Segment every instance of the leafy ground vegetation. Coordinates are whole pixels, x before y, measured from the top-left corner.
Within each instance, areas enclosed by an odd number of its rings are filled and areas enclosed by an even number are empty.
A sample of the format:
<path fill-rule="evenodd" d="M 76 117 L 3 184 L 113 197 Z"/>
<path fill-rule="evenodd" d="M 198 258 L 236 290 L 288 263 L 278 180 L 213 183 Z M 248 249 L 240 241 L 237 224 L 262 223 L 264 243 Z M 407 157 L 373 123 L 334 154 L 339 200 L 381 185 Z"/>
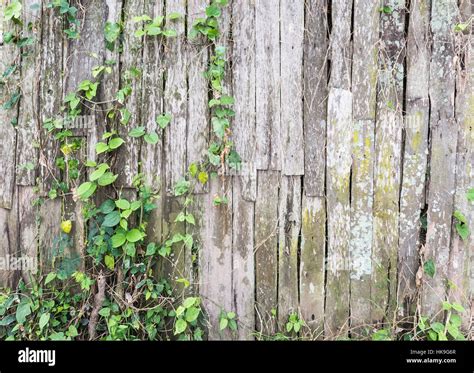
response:
<path fill-rule="evenodd" d="M 141 76 L 140 66 L 127 70 L 125 83 L 116 93 L 107 114 L 110 126 L 96 145 L 95 151 L 100 162 L 88 161 L 82 165 L 79 156 L 84 145 L 73 136 L 70 126 L 96 98 L 102 76 L 111 73 L 114 61 L 106 61 L 103 65 L 95 66 L 90 73 L 90 78 L 79 83 L 75 90 L 66 94 L 60 112 L 43 122 L 44 129 L 60 148 L 61 156 L 54 161 L 64 178 L 54 182 L 47 194 L 50 199 L 64 199 L 70 195 L 82 205 L 82 212 L 87 225 L 87 257 L 84 264 L 63 255 L 72 242 L 73 223 L 69 220 L 59 221 L 62 232 L 55 240 L 53 250 L 55 257 L 52 268 L 45 273 L 31 275 L 28 282 L 20 281 L 16 289 L 0 289 L 0 339 L 13 340 L 201 340 L 205 338 L 208 322 L 199 297 L 194 296 L 188 279 L 184 276 L 174 281 L 181 286 L 172 288 L 170 279 L 163 275 L 163 265 L 176 248 L 185 246 L 192 251 L 194 239 L 191 234 L 172 234 L 162 242 L 150 242 L 145 232 L 160 192 L 146 184 L 144 174 L 135 175 L 134 182 L 138 199 L 126 198 L 115 185 L 118 175 L 113 172 L 112 161 L 117 151 L 132 138 L 141 138 L 149 145 L 156 145 L 166 128 L 174 123 L 172 116 L 166 112 L 156 117 L 156 131 L 150 131 L 141 126 L 132 129 L 127 136 L 120 135 L 119 126 L 128 124 L 134 108 L 127 104 L 133 89 L 133 82 Z M 215 0 L 206 8 L 205 17 L 196 19 L 189 33 L 189 38 L 201 38 L 212 53 L 207 71 L 203 72 L 209 81 L 211 120 L 213 132 L 206 159 L 189 165 L 188 172 L 174 185 L 174 195 L 185 201 L 174 223 L 194 224 L 192 191 L 196 185 L 205 184 L 225 168 L 239 168 L 241 159 L 233 147 L 230 124 L 233 116 L 234 98 L 227 94 L 223 84 L 226 72 L 226 50 L 219 42 L 221 12 L 229 0 Z M 462 305 L 445 301 L 441 312 L 447 312 L 443 323 L 420 315 L 410 327 L 396 325 L 368 326 L 352 333 L 353 337 L 377 340 L 464 340 L 461 330 L 461 314 L 466 312 Z M 183 20 L 183 14 L 172 13 L 153 18 L 145 14 L 133 19 L 142 26 L 134 34 L 138 37 L 170 39 L 177 35 L 173 25 Z M 263 340 L 317 339 L 321 336 L 311 330 L 298 313 L 291 313 L 282 331 L 271 336 L 255 332 L 255 338 Z M 23 36 L 22 5 L 20 1 L 14 0 L 7 6 L 4 16 L 18 31 L 4 34 L 4 42 L 13 44 L 20 48 L 35 43 L 34 38 Z M 63 19 L 67 38 L 74 39 L 80 38 L 77 9 L 65 0 L 53 0 L 47 8 Z M 120 49 L 123 30 L 123 24 L 107 22 L 104 28 L 104 39 L 109 50 Z M 219 319 L 219 328 L 234 333 L 238 328 L 238 314 L 222 309 Z M 470 234 L 466 219 L 460 211 L 455 213 L 457 232 L 464 239 Z M 2 107 L 6 110 L 13 109 L 21 95 L 15 90 Z M 427 261 L 423 271 L 433 278 L 435 271 L 433 262 Z M 3 72 L 2 80 L 7 80 L 17 67 L 13 66 Z M 214 205 L 226 204 L 226 196 L 215 196 Z M 467 198 L 474 201 L 474 190 L 469 190 Z M 383 13 L 392 11 L 385 6 Z"/>

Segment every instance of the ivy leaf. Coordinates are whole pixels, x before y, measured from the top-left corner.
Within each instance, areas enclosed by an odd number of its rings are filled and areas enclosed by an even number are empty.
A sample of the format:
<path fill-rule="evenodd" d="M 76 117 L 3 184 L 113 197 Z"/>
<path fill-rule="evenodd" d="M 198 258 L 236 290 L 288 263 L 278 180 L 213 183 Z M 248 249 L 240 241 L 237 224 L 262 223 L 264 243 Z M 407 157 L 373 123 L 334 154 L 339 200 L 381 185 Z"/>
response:
<path fill-rule="evenodd" d="M 455 225 L 455 227 L 459 235 L 463 241 L 466 241 L 468 238 L 470 234 L 470 231 L 468 225 L 463 223 L 459 223 Z"/>
<path fill-rule="evenodd" d="M 117 39 L 120 34 L 120 24 L 108 21 L 107 21 L 105 25 L 104 31 L 104 35 L 107 42 L 112 43 Z"/>
<path fill-rule="evenodd" d="M 134 128 L 130 131 L 128 135 L 131 137 L 136 138 L 138 138 L 144 135 L 145 133 L 145 127 L 141 126 Z"/>
<path fill-rule="evenodd" d="M 143 239 L 144 235 L 142 232 L 137 229 L 132 229 L 131 231 L 127 232 L 126 238 L 128 242 L 134 243 Z"/>
<path fill-rule="evenodd" d="M 110 140 L 108 145 L 110 149 L 116 149 L 120 147 L 124 142 L 124 140 L 119 137 L 116 137 Z"/>
<path fill-rule="evenodd" d="M 45 283 L 44 284 L 46 285 L 53 281 L 56 277 L 56 273 L 54 272 L 50 272 L 47 276 L 45 280 Z"/>
<path fill-rule="evenodd" d="M 23 302 L 18 305 L 16 312 L 16 319 L 19 325 L 20 324 L 24 324 L 26 320 L 26 317 L 30 315 L 31 313 L 31 307 L 29 302 Z"/>
<path fill-rule="evenodd" d="M 109 268 L 110 270 L 114 270 L 115 266 L 115 262 L 114 257 L 110 255 L 106 255 L 104 258 L 104 262 L 108 269 Z"/>
<path fill-rule="evenodd" d="M 228 319 L 226 318 L 221 318 L 220 321 L 219 326 L 221 331 L 225 329 L 228 325 Z"/>
<path fill-rule="evenodd" d="M 148 143 L 152 145 L 154 145 L 158 143 L 159 137 L 155 132 L 150 132 L 152 133 L 149 133 L 144 136 L 144 140 Z"/>
<path fill-rule="evenodd" d="M 115 248 L 121 247 L 126 241 L 126 237 L 125 234 L 121 233 L 118 233 L 111 237 L 112 245 L 112 247 Z"/>
<path fill-rule="evenodd" d="M 198 179 L 201 184 L 206 184 L 209 178 L 209 176 L 207 172 L 203 171 L 198 174 Z"/>
<path fill-rule="evenodd" d="M 206 16 L 211 17 L 216 17 L 216 18 L 220 16 L 221 15 L 221 11 L 220 11 L 219 7 L 218 7 L 214 5 L 211 5 L 207 7 L 205 13 L 206 11 Z"/>
<path fill-rule="evenodd" d="M 160 128 L 165 129 L 171 121 L 172 117 L 171 114 L 165 114 L 161 115 L 156 118 L 156 122 L 159 126 Z"/>
<path fill-rule="evenodd" d="M 187 326 L 187 322 L 183 319 L 178 319 L 177 321 L 176 319 L 174 335 L 177 335 L 182 333 L 186 330 Z"/>
<path fill-rule="evenodd" d="M 454 217 L 460 222 L 464 224 L 468 224 L 467 220 L 463 213 L 462 213 L 459 211 L 455 211 L 454 213 Z"/>
<path fill-rule="evenodd" d="M 125 199 L 120 199 L 116 201 L 115 200 L 115 204 L 119 209 L 124 210 L 130 209 L 130 203 Z"/>
<path fill-rule="evenodd" d="M 186 310 L 186 314 L 185 317 L 187 322 L 191 323 L 195 321 L 198 317 L 200 313 L 200 309 L 196 307 L 192 306 Z"/>
<path fill-rule="evenodd" d="M 48 323 L 50 319 L 50 313 L 43 313 L 40 318 L 39 321 L 39 327 L 41 331 Z"/>
<path fill-rule="evenodd" d="M 98 155 L 103 153 L 109 150 L 109 146 L 106 144 L 102 142 L 98 142 L 96 145 L 96 152 Z"/>
<path fill-rule="evenodd" d="M 82 184 L 81 184 L 76 191 L 76 193 L 81 199 L 85 200 L 89 198 L 95 191 L 97 187 L 96 183 L 90 182 L 86 182 Z"/>
<path fill-rule="evenodd" d="M 114 183 L 118 176 L 119 175 L 115 175 L 111 172 L 107 172 L 98 179 L 100 180 L 97 181 L 100 186 L 107 186 L 113 183 Z"/>
<path fill-rule="evenodd" d="M 176 184 L 174 188 L 174 192 L 175 196 L 179 196 L 183 195 L 188 192 L 190 186 L 190 182 L 184 179 L 180 179 Z"/>
<path fill-rule="evenodd" d="M 464 307 L 461 305 L 457 303 L 454 303 L 450 306 L 452 306 L 452 308 L 458 312 L 463 313 L 466 311 Z"/>
<path fill-rule="evenodd" d="M 424 270 L 425 274 L 426 274 L 432 278 L 434 278 L 435 272 L 436 272 L 435 265 L 432 259 L 430 259 L 424 263 Z"/>
<path fill-rule="evenodd" d="M 106 215 L 102 224 L 103 227 L 114 227 L 120 223 L 121 217 L 120 213 L 117 211 L 113 211 Z"/>
<path fill-rule="evenodd" d="M 100 178 L 106 171 L 109 167 L 109 165 L 108 165 L 104 163 L 104 164 L 99 165 L 95 171 L 91 173 L 91 174 L 89 178 L 90 181 L 94 181 Z"/>
<path fill-rule="evenodd" d="M 469 189 L 467 193 L 467 197 L 468 201 L 473 202 L 474 202 L 474 188 L 470 189 Z"/>
<path fill-rule="evenodd" d="M 5 11 L 4 16 L 6 20 L 16 19 L 20 19 L 21 13 L 22 6 L 19 0 L 13 0 L 5 9 Z"/>
<path fill-rule="evenodd" d="M 107 200 L 101 204 L 100 208 L 99 208 L 102 213 L 104 214 L 108 214 L 114 210 L 115 208 L 115 203 L 113 200 L 109 199 Z"/>

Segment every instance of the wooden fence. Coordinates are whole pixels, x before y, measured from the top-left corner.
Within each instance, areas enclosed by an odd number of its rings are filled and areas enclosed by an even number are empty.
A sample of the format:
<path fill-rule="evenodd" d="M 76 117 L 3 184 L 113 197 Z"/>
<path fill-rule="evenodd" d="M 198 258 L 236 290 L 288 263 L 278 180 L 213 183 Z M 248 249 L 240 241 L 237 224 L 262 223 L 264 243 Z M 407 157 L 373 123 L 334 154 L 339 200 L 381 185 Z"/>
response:
<path fill-rule="evenodd" d="M 255 329 L 267 334 L 283 328 L 290 312 L 299 312 L 318 337 L 334 338 L 361 333 L 359 326 L 401 320 L 417 313 L 439 318 L 443 300 L 455 301 L 466 307 L 465 324 L 468 328 L 473 287 L 474 235 L 461 238 L 458 229 L 474 231 L 474 206 L 465 195 L 474 185 L 474 44 L 470 33 L 474 5 L 468 0 L 305 0 L 231 0 L 224 14 L 222 43 L 227 46 L 228 64 L 227 89 L 236 100 L 231 136 L 242 159 L 242 171 L 216 178 L 195 193 L 194 211 L 198 226 L 182 224 L 178 229 L 193 234 L 197 253 L 186 250 L 175 254 L 171 277 L 186 275 L 202 298 L 212 324 L 210 339 L 230 337 L 218 329 L 219 311 L 235 311 L 239 320 L 238 339 L 250 338 Z M 79 0 L 80 39 L 70 41 L 63 32 L 66 22 L 48 9 L 46 0 L 23 0 L 23 27 L 39 41 L 20 49 L 4 42 L 9 25 L 2 19 L 0 42 L 0 67 L 19 66 L 13 74 L 22 91 L 14 109 L 0 111 L 0 254 L 40 256 L 42 264 L 51 262 L 53 244 L 62 216 L 73 220 L 74 250 L 81 255 L 86 237 L 78 203 L 47 198 L 39 207 L 32 202 L 51 184 L 49 171 L 59 150 L 45 136 L 43 121 L 57 112 L 65 95 L 90 76 L 92 68 L 109 60 L 118 61 L 101 80 L 99 102 L 107 102 L 126 79 L 124 72 L 133 67 L 141 69 L 141 78 L 133 82 L 131 121 L 120 130 L 125 133 L 140 124 L 150 129 L 159 113 L 171 113 L 174 119 L 156 147 L 136 139 L 123 146 L 115 166 L 124 195 L 133 193 L 132 177 L 142 171 L 149 182 L 162 185 L 162 201 L 149 229 L 148 238 L 159 240 L 168 233 L 180 202 L 170 192 L 173 184 L 182 176 L 191 162 L 199 161 L 207 150 L 210 128 L 207 81 L 203 74 L 209 61 L 209 48 L 189 40 L 186 34 L 209 1 L 203 0 Z M 152 38 L 135 38 L 133 17 L 148 14 L 152 17 L 173 12 L 187 15 L 176 27 L 178 35 L 163 46 Z M 93 159 L 95 144 L 104 130 L 105 112 L 96 110 L 82 117 L 72 131 L 87 143 L 85 158 Z M 124 27 L 122 50 L 107 50 L 103 35 L 105 22 L 122 20 Z M 214 196 L 225 195 L 229 203 L 214 207 Z M 11 272 L 0 271 L 2 282 L 12 281 Z M 1 86 L 3 104 L 11 94 L 6 86 Z M 468 221 L 464 224 L 452 216 L 460 211 Z M 429 275 L 433 263 L 436 274 Z"/>

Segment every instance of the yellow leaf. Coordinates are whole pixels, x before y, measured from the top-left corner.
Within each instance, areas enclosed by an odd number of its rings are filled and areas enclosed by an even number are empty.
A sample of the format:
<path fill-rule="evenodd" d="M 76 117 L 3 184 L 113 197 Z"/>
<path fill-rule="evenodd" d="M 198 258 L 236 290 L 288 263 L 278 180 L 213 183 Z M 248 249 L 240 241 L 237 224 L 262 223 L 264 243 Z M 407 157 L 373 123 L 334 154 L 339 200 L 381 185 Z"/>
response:
<path fill-rule="evenodd" d="M 72 226 L 72 222 L 69 220 L 65 220 L 67 221 L 62 221 L 60 226 L 62 231 L 67 234 L 69 234 L 71 232 Z"/>

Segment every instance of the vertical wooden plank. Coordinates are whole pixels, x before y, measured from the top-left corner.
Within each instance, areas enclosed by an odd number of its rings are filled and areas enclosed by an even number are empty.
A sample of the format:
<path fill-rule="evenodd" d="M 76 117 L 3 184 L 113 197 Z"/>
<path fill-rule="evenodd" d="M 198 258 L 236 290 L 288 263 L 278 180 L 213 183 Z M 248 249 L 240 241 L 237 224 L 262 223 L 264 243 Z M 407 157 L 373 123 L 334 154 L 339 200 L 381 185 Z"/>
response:
<path fill-rule="evenodd" d="M 280 177 L 279 172 L 273 171 L 258 171 L 258 178 L 257 197 L 255 207 L 255 243 L 256 311 L 257 331 L 261 333 L 265 336 L 273 335 L 276 331 L 276 327 L 273 316 L 272 310 L 277 310 L 278 300 L 277 290 L 278 264 L 278 208 Z"/>
<path fill-rule="evenodd" d="M 331 88 L 329 92 L 328 105 L 327 150 L 327 225 L 328 229 L 326 297 L 325 312 L 325 336 L 333 338 L 347 334 L 349 311 L 349 263 L 350 213 L 350 186 L 351 152 L 352 102 L 352 93 L 346 89 Z"/>
<path fill-rule="evenodd" d="M 254 310 L 255 294 L 255 272 L 254 249 L 254 203 L 247 201 L 243 198 L 242 188 L 239 181 L 234 176 L 233 181 L 233 228 L 232 232 L 233 238 L 232 266 L 233 294 L 234 303 L 233 308 L 238 318 L 238 325 L 239 327 L 237 336 L 239 340 L 248 340 L 253 339 L 252 333 L 255 331 L 255 314 Z"/>
<path fill-rule="evenodd" d="M 176 37 L 167 40 L 166 45 L 166 77 L 164 95 L 164 106 L 165 112 L 172 115 L 172 121 L 165 131 L 165 158 L 166 180 L 167 192 L 171 191 L 176 182 L 180 180 L 185 173 L 187 168 L 186 161 L 186 129 L 187 107 L 187 92 L 185 50 L 185 26 L 183 22 L 175 22 L 172 27 L 177 33 Z M 181 0 L 171 0 L 166 2 L 166 14 L 174 12 L 185 14 L 186 10 L 185 3 Z"/>
<path fill-rule="evenodd" d="M 325 336 L 331 338 L 347 335 L 349 313 L 349 270 L 348 266 L 349 254 L 350 218 L 350 181 L 351 159 L 352 93 L 348 90 L 350 86 L 351 62 L 349 57 L 351 53 L 351 26 L 352 2 L 332 2 L 331 18 L 333 31 L 330 36 L 330 47 L 331 73 L 329 83 L 329 90 L 327 115 L 326 183 L 328 241 L 327 246 L 327 267 L 325 316 Z"/>
<path fill-rule="evenodd" d="M 208 69 L 209 57 L 209 49 L 205 46 L 202 37 L 195 40 L 187 40 L 187 58 L 186 62 L 187 68 L 188 89 L 187 130 L 187 142 L 186 146 L 187 158 L 187 164 L 198 163 L 206 158 L 209 138 L 209 110 L 208 105 L 209 95 L 208 91 L 209 87 L 209 83 L 203 73 Z M 205 9 L 208 4 L 207 0 L 194 0 L 188 2 L 187 30 L 191 30 L 193 22 L 198 18 L 205 17 Z M 195 188 L 194 193 L 202 193 L 208 191 L 208 186 L 199 184 Z"/>
<path fill-rule="evenodd" d="M 338 1 L 331 3 L 331 10 L 332 32 L 330 36 L 330 50 L 331 72 L 329 84 L 332 87 L 344 89 L 349 89 L 351 84 L 351 63 L 352 55 L 351 32 L 352 1 Z"/>
<path fill-rule="evenodd" d="M 234 2 L 232 12 L 233 16 L 232 27 L 233 46 L 232 51 L 233 93 L 236 102 L 235 109 L 235 117 L 232 137 L 235 144 L 235 149 L 242 159 L 242 167 L 233 178 L 233 289 L 234 309 L 238 317 L 239 322 L 238 339 L 252 339 L 252 334 L 255 329 L 254 294 L 255 279 L 254 262 L 254 203 L 257 192 L 257 182 L 255 162 L 255 31 L 255 4 L 251 2 Z"/>
<path fill-rule="evenodd" d="M 281 89 L 280 93 L 281 103 L 281 135 L 283 170 L 284 175 L 304 175 L 303 114 L 303 107 L 302 103 L 303 91 L 303 53 L 304 31 L 304 2 L 288 0 L 281 0 L 280 5 L 280 12 L 281 60 L 281 66 L 280 70 L 281 80 Z"/>
<path fill-rule="evenodd" d="M 304 105 L 304 143 L 305 157 L 304 188 L 306 196 L 319 197 L 324 196 L 325 174 L 326 117 L 327 113 L 327 59 L 328 55 L 327 24 L 327 0 L 322 0 L 305 2 L 305 28 L 304 51 L 304 89 L 303 93 Z"/>
<path fill-rule="evenodd" d="M 430 53 L 430 2 L 420 0 L 411 2 L 410 20 L 408 25 L 406 94 L 405 142 L 403 158 L 403 171 L 402 188 L 400 198 L 400 227 L 398 273 L 398 301 L 401 315 L 406 316 L 413 313 L 416 291 L 416 275 L 419 264 L 419 254 L 421 222 L 420 218 L 424 205 L 425 184 L 426 180 L 428 145 L 429 108 L 428 94 Z"/>
<path fill-rule="evenodd" d="M 375 120 L 354 120 L 352 134 L 352 155 L 353 159 L 352 172 L 350 226 L 350 242 L 349 246 L 351 267 L 350 282 L 350 304 L 351 328 L 363 325 L 370 324 L 371 288 L 372 261 L 371 263 L 373 237 L 374 171 L 374 165 L 375 141 L 374 136 Z"/>
<path fill-rule="evenodd" d="M 324 315 L 325 273 L 326 268 L 325 263 L 326 231 L 326 205 L 324 197 L 309 197 L 303 194 L 302 203 L 301 244 L 300 263 L 300 308 L 302 316 L 310 328 L 320 334 L 323 332 Z"/>
<path fill-rule="evenodd" d="M 142 125 L 145 126 L 147 132 L 155 132 L 159 134 L 160 130 L 156 123 L 156 118 L 163 113 L 164 57 L 165 53 L 164 48 L 164 38 L 155 36 L 150 36 L 144 38 L 142 88 L 142 116 L 141 114 Z M 150 241 L 155 241 L 160 242 L 162 239 L 162 223 L 165 194 L 164 189 L 165 188 L 163 171 L 164 167 L 163 160 L 163 138 L 160 136 L 158 143 L 154 145 L 143 142 L 141 146 L 140 160 L 141 164 L 141 170 L 145 177 L 146 183 L 161 192 L 161 197 L 154 203 L 159 207 L 152 211 L 147 229 L 147 236 Z M 152 18 L 164 15 L 164 0 L 155 0 L 146 2 L 144 12 Z"/>
<path fill-rule="evenodd" d="M 132 91 L 126 102 L 126 106 L 131 113 L 130 121 L 125 125 L 120 125 L 118 133 L 123 138 L 127 138 L 127 140 L 120 148 L 117 154 L 117 165 L 120 165 L 118 171 L 117 185 L 127 188 L 133 188 L 133 179 L 138 173 L 138 168 L 140 143 L 140 139 L 128 137 L 128 132 L 132 129 L 141 125 L 141 114 L 142 90 L 141 77 L 131 77 L 130 70 L 140 69 L 140 74 L 143 74 L 141 69 L 143 54 L 143 39 L 134 35 L 136 30 L 143 25 L 142 23 L 134 21 L 134 17 L 143 15 L 144 9 L 144 2 L 137 0 L 124 0 L 123 15 L 123 48 L 121 56 L 121 69 L 120 88 L 130 84 Z"/>
<path fill-rule="evenodd" d="M 16 140 L 17 136 L 14 126 L 18 118 L 18 106 L 14 105 L 11 109 L 4 106 L 12 97 L 21 94 L 19 85 L 19 74 L 21 58 L 19 48 L 12 42 L 8 44 L 3 42 L 4 35 L 8 32 L 15 32 L 18 27 L 14 25 L 13 21 L 9 20 L 2 16 L 0 22 L 0 39 L 2 43 L 0 46 L 0 71 L 2 75 L 9 70 L 13 69 L 11 74 L 5 80 L 4 84 L 0 85 L 0 122 L 2 125 L 2 129 L 0 133 L 0 141 L 2 145 L 0 148 L 0 182 L 2 186 L 0 189 L 0 208 L 12 209 L 15 179 Z M 4 10 L 9 3 L 3 1 L 0 7 L 0 14 L 4 15 Z"/>
<path fill-rule="evenodd" d="M 430 70 L 430 78 L 429 93 L 431 105 L 430 116 L 431 134 L 430 175 L 428 202 L 428 224 L 425 253 L 425 260 L 431 260 L 435 263 L 436 273 L 434 278 L 424 277 L 422 293 L 422 314 L 433 317 L 442 307 L 442 302 L 447 295 L 446 281 L 448 280 L 449 252 L 451 237 L 451 228 L 454 204 L 456 160 L 456 149 L 458 133 L 454 110 L 455 82 L 455 71 L 453 61 L 455 56 L 453 34 L 453 29 L 458 10 L 456 1 L 452 0 L 442 1 L 436 0 L 432 2 L 431 17 L 431 29 L 433 40 Z M 442 314 L 437 314 L 440 319 Z"/>
<path fill-rule="evenodd" d="M 462 240 L 458 233 L 453 229 L 448 273 L 449 279 L 455 286 L 448 288 L 448 296 L 450 301 L 462 304 L 467 311 L 462 314 L 463 328 L 467 331 L 473 316 L 472 311 L 474 287 L 472 283 L 474 276 L 472 261 L 474 257 L 474 203 L 467 200 L 467 191 L 474 188 L 474 39 L 471 34 L 460 36 L 458 40 L 460 48 L 460 58 L 464 58 L 464 66 L 458 64 L 457 68 L 458 72 L 456 90 L 455 113 L 459 129 L 457 153 L 456 189 L 454 199 L 454 209 L 464 214 L 467 220 L 470 234 L 466 240 Z M 474 4 L 465 1 L 460 7 L 461 16 L 464 22 L 470 18 L 474 10 Z"/>
<path fill-rule="evenodd" d="M 278 237 L 279 241 L 278 260 L 278 324 L 279 330 L 283 331 L 290 314 L 298 310 L 298 256 L 299 236 L 301 228 L 301 177 L 297 176 L 284 176 L 281 181 L 278 212 L 279 226 Z"/>
<path fill-rule="evenodd" d="M 53 9 L 47 7 L 47 3 L 43 1 L 42 6 L 41 74 L 39 82 L 40 127 L 47 118 L 52 118 L 59 113 L 63 97 L 63 70 L 64 52 L 63 47 L 64 37 L 62 17 Z M 60 233 L 59 224 L 61 220 L 61 201 L 57 199 L 53 200 L 45 199 L 40 208 L 38 248 L 40 261 L 39 266 L 43 273 L 47 273 L 52 264 L 52 249 L 54 240 Z M 48 193 L 54 181 L 60 180 L 60 171 L 55 165 L 56 158 L 59 154 L 58 143 L 42 127 L 40 141 L 40 180 L 43 195 Z"/>
<path fill-rule="evenodd" d="M 238 178 L 241 183 L 242 198 L 249 201 L 256 201 L 256 168 L 255 164 L 256 130 L 256 109 L 255 62 L 255 4 L 251 2 L 233 2 L 233 11 L 232 33 L 233 41 L 232 62 L 233 82 L 233 93 L 236 103 L 234 125 L 232 138 L 235 144 L 235 149 L 242 159 L 242 163 Z"/>
<path fill-rule="evenodd" d="M 233 304 L 232 293 L 232 228 L 233 224 L 232 209 L 232 198 L 229 181 L 215 178 L 210 181 L 210 189 L 208 194 L 204 195 L 204 210 L 200 224 L 202 247 L 199 253 L 200 269 L 199 289 L 210 324 L 208 337 L 212 340 L 227 339 L 231 337 L 227 331 L 219 332 L 219 315 L 222 310 L 228 311 L 232 309 Z M 213 207 L 213 200 L 216 195 L 222 196 L 226 195 L 229 203 Z"/>
<path fill-rule="evenodd" d="M 18 252 L 23 257 L 33 258 L 38 259 L 38 236 L 37 215 L 38 209 L 35 205 L 34 202 L 38 197 L 32 186 L 19 186 L 18 189 Z M 21 274 L 24 281 L 31 281 L 30 276 L 35 273 L 24 269 Z"/>
<path fill-rule="evenodd" d="M 39 81 L 39 106 L 41 111 L 40 116 L 41 127 L 46 119 L 54 117 L 59 111 L 62 101 L 63 79 L 62 71 L 63 63 L 63 38 L 64 38 L 62 18 L 52 9 L 48 8 L 46 2 L 42 2 L 42 36 L 41 43 L 42 47 L 41 66 L 41 75 Z M 40 168 L 41 184 L 43 192 L 47 193 L 50 189 L 53 181 L 59 179 L 59 170 L 55 165 L 55 160 L 59 151 L 57 143 L 52 137 L 47 134 L 46 130 L 42 129 L 41 133 L 40 154 Z"/>
<path fill-rule="evenodd" d="M 255 0 L 255 60 L 259 62 L 255 64 L 256 106 L 256 151 L 255 160 L 257 169 L 281 170 L 282 160 L 281 150 L 280 105 L 280 8 L 279 1 L 271 0 Z"/>
<path fill-rule="evenodd" d="M 372 271 L 371 297 L 372 301 L 371 318 L 375 321 L 380 321 L 385 318 L 391 320 L 396 305 L 398 249 L 399 229 L 399 200 L 400 190 L 403 114 L 403 104 L 405 41 L 404 37 L 405 25 L 405 1 L 394 1 L 385 3 L 393 11 L 389 13 L 381 12 L 380 19 L 381 38 L 379 54 L 379 72 L 375 145 L 374 228 L 374 237 L 372 259 Z"/>
<path fill-rule="evenodd" d="M 39 116 L 39 105 L 38 79 L 40 72 L 40 62 L 41 22 L 41 1 L 31 0 L 23 1 L 22 7 L 23 32 L 25 36 L 34 38 L 34 44 L 22 48 L 22 53 L 21 74 L 22 78 L 21 85 L 22 97 L 19 104 L 19 110 L 18 127 L 16 171 L 17 173 L 16 185 L 34 185 L 36 182 L 36 175 L 38 159 Z M 34 164 L 33 170 L 31 167 L 24 167 L 28 164 Z M 40 7 L 32 7 L 33 4 L 38 4 Z"/>
<path fill-rule="evenodd" d="M 15 187 L 12 197 L 12 202 L 11 209 L 0 208 L 0 233 L 2 234 L 2 238 L 0 241 L 0 257 L 3 263 L 7 264 L 11 257 L 16 257 L 20 254 L 18 248 L 18 202 L 17 191 Z M 18 277 L 17 275 L 18 271 L 9 268 L 6 270 L 0 268 L 0 286 L 15 287 Z"/>
<path fill-rule="evenodd" d="M 353 46 L 352 75 L 353 108 L 352 155 L 353 160 L 351 192 L 351 227 L 349 252 L 351 264 L 350 301 L 351 329 L 356 332 L 353 327 L 369 323 L 370 319 L 370 280 L 372 269 L 371 265 L 373 217 L 374 147 L 378 52 L 377 44 L 379 35 L 379 3 L 367 0 L 355 0 L 354 5 L 354 23 Z"/>

